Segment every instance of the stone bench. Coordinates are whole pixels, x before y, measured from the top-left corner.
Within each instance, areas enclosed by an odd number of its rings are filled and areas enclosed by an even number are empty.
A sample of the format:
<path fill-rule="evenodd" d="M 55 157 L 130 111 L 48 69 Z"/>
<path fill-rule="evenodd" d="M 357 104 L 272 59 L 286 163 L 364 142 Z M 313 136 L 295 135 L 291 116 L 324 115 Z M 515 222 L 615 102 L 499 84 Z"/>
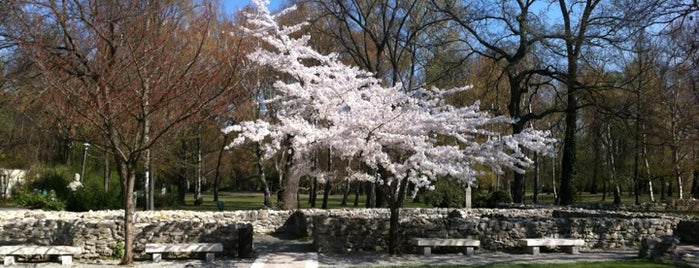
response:
<path fill-rule="evenodd" d="M 530 254 L 540 254 L 540 246 L 554 247 L 558 247 L 564 249 L 567 253 L 572 254 L 579 254 L 579 250 L 580 246 L 584 246 L 585 244 L 584 240 L 580 239 L 549 238 L 536 238 L 532 239 L 519 239 L 519 246 L 524 247 L 526 252 Z"/>
<path fill-rule="evenodd" d="M 4 255 L 4 260 L 3 264 L 6 266 L 15 264 L 15 256 L 47 255 L 48 256 L 57 256 L 61 262 L 62 265 L 72 265 L 73 255 L 82 254 L 82 247 L 60 245 L 52 246 L 24 245 L 10 245 L 8 246 L 0 246 L 0 255 Z"/>
<path fill-rule="evenodd" d="M 147 243 L 145 249 L 145 253 L 152 254 L 152 259 L 155 263 L 162 259 L 162 253 L 206 253 L 206 261 L 211 263 L 214 259 L 214 252 L 223 252 L 223 245 L 220 243 L 193 243 L 171 244 L 165 244 Z"/>
<path fill-rule="evenodd" d="M 426 256 L 431 254 L 431 248 L 440 246 L 461 247 L 465 247 L 464 253 L 468 256 L 473 256 L 475 247 L 480 247 L 480 242 L 479 240 L 460 238 L 411 238 L 411 244 L 417 246 L 419 252 Z"/>

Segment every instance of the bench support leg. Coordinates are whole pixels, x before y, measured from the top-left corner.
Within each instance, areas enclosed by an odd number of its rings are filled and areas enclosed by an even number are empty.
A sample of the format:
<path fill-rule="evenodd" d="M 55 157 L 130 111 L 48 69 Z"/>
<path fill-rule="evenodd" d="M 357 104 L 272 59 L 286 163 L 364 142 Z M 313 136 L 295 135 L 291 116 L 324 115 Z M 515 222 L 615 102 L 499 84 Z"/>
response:
<path fill-rule="evenodd" d="M 579 247 L 577 246 L 565 246 L 567 247 L 563 247 L 564 251 L 570 254 L 579 254 Z"/>
<path fill-rule="evenodd" d="M 67 266 L 71 266 L 72 264 L 72 255 L 62 255 L 58 257 L 61 262 L 62 265 Z"/>
<path fill-rule="evenodd" d="M 14 265 L 15 263 L 15 257 L 13 256 L 4 256 L 4 263 L 3 261 L 4 266 Z"/>
<path fill-rule="evenodd" d="M 423 254 L 423 255 L 427 256 L 431 255 L 431 247 L 427 246 L 422 246 L 424 247 L 418 247 L 418 252 Z"/>
<path fill-rule="evenodd" d="M 532 247 L 527 247 L 525 248 L 526 252 L 533 255 L 537 255 L 540 254 L 540 248 L 537 246 L 530 246 Z"/>
<path fill-rule="evenodd" d="M 215 254 L 212 252 L 207 252 L 206 255 L 206 262 L 213 262 L 215 257 Z"/>
<path fill-rule="evenodd" d="M 162 260 L 162 253 L 152 253 L 152 261 L 154 262 L 158 262 Z"/>
<path fill-rule="evenodd" d="M 474 247 L 465 247 L 464 253 L 465 255 L 470 257 L 474 255 Z"/>

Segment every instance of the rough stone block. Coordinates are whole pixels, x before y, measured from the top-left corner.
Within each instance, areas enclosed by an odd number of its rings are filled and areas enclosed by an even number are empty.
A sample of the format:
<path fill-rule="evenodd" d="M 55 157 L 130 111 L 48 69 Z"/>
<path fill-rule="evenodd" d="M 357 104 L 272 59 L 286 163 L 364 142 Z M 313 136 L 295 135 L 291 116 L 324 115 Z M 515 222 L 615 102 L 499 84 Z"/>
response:
<path fill-rule="evenodd" d="M 4 256 L 4 263 L 3 261 L 4 266 L 8 266 L 16 264 L 15 263 L 15 257 L 13 256 Z"/>
<path fill-rule="evenodd" d="M 158 262 L 162 260 L 162 253 L 153 253 L 152 256 L 152 261 L 154 262 Z"/>
<path fill-rule="evenodd" d="M 60 257 L 59 255 L 59 260 L 60 260 L 62 265 L 65 266 L 70 266 L 72 265 L 72 261 L 73 259 L 71 255 L 61 255 Z"/>

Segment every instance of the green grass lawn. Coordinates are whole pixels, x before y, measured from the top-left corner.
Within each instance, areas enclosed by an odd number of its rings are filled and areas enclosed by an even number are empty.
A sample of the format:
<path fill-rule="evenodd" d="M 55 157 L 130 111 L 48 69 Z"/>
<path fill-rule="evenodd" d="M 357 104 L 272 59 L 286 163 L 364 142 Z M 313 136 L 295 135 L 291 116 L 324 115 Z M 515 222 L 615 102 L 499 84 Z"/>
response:
<path fill-rule="evenodd" d="M 472 265 L 474 266 L 466 265 L 464 266 L 456 265 L 436 266 L 442 268 L 453 268 L 462 267 L 477 268 L 481 267 L 488 268 L 543 268 L 547 267 L 566 268 L 585 268 L 589 267 L 602 268 L 633 268 L 637 267 L 656 268 L 687 267 L 691 267 L 687 265 L 677 265 L 660 263 L 644 260 L 629 260 L 627 261 L 594 262 L 589 262 L 546 264 L 504 264 L 482 265 Z M 390 266 L 393 267 L 411 268 L 432 267 L 436 267 L 434 266 Z"/>
<path fill-rule="evenodd" d="M 219 192 L 219 200 L 224 201 L 224 210 L 253 210 L 263 208 L 263 197 L 262 193 L 250 192 Z M 189 193 L 185 199 L 186 204 L 175 208 L 176 209 L 192 210 L 213 211 L 219 210 L 213 201 L 213 193 L 203 193 L 203 204 L 196 206 L 193 205 L 193 194 Z M 598 204 L 611 205 L 613 202 L 613 196 L 609 195 L 602 201 L 602 194 L 579 193 L 576 197 L 576 204 Z M 341 203 L 342 195 L 331 195 L 328 202 L 329 208 L 342 208 Z M 539 195 L 539 204 L 549 205 L 554 203 L 554 199 L 553 194 L 545 193 Z M 411 200 L 406 200 L 405 207 L 412 208 L 423 208 L 432 206 L 421 202 L 416 203 Z M 299 194 L 301 208 L 310 208 L 307 194 Z M 624 194 L 622 197 L 622 204 L 634 204 L 635 197 Z M 360 194 L 358 208 L 362 208 L 365 206 L 366 196 Z M 354 196 L 352 193 L 348 199 L 346 208 L 353 208 L 354 200 Z M 525 204 L 532 204 L 532 193 L 528 192 L 525 199 Z M 316 207 L 320 208 L 322 204 L 322 194 L 319 194 L 316 201 Z M 645 195 L 641 197 L 641 202 L 650 202 L 649 197 Z M 276 201 L 276 195 L 273 194 L 271 198 L 273 205 Z M 698 212 L 686 212 L 682 214 L 696 215 Z"/>
<path fill-rule="evenodd" d="M 254 210 L 263 208 L 263 193 L 241 192 L 219 192 L 219 201 L 224 201 L 224 210 Z M 177 207 L 177 209 L 191 210 L 214 211 L 218 210 L 216 204 L 213 200 L 213 194 L 209 193 L 202 193 L 203 203 L 198 206 L 193 206 L 193 194 L 186 194 L 184 206 Z M 331 195 L 328 199 L 328 208 L 341 208 L 342 195 Z M 309 208 L 311 207 L 308 201 L 308 194 L 299 195 L 301 208 Z M 423 203 L 415 203 L 407 201 L 404 207 L 432 207 Z M 346 208 L 354 208 L 354 195 L 350 195 L 348 199 Z M 366 199 L 366 196 L 360 195 L 358 208 L 364 208 Z M 318 195 L 316 202 L 316 208 L 320 208 L 322 204 L 322 195 Z M 271 198 L 273 205 L 276 201 L 276 197 L 274 194 Z"/>

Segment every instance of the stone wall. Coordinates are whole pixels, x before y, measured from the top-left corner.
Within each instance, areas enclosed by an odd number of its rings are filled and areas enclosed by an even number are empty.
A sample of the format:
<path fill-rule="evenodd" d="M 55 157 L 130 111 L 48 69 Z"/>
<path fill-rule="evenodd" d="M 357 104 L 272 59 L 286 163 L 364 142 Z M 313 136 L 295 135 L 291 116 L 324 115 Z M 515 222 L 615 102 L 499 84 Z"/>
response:
<path fill-rule="evenodd" d="M 90 259 L 111 257 L 114 251 L 124 239 L 123 230 L 123 211 L 106 211 L 79 213 L 65 212 L 47 212 L 35 210 L 18 210 L 16 211 L 3 211 L 0 217 L 0 245 L 28 244 L 43 245 L 70 245 L 82 247 L 84 252 L 78 258 Z M 251 223 L 242 219 L 238 213 L 227 214 L 222 213 L 178 211 L 161 211 L 157 212 L 137 212 L 134 223 L 135 227 L 134 252 L 141 256 L 146 243 L 218 242 L 223 244 L 225 250 L 224 255 L 233 256 L 239 256 L 242 252 L 250 252 L 239 246 L 246 241 L 241 240 L 241 235 L 252 234 L 253 228 Z M 262 218 L 259 222 L 265 222 Z"/>
<path fill-rule="evenodd" d="M 586 240 L 586 248 L 638 248 L 643 239 L 671 235 L 680 221 L 680 218 L 651 214 L 600 212 L 585 210 L 562 211 L 548 209 L 526 210 L 481 209 L 444 211 L 445 210 L 433 210 L 428 214 L 420 213 L 420 210 L 403 209 L 401 217 L 402 239 L 401 245 L 404 251 L 414 251 L 414 247 L 408 243 L 410 237 L 443 238 L 469 238 L 481 240 L 481 248 L 486 250 L 507 251 L 519 250 L 515 241 L 522 238 L 556 237 L 579 238 Z M 357 217 L 337 215 L 314 216 L 313 238 L 316 248 L 322 252 L 377 251 L 386 251 L 389 223 L 387 215 L 375 215 L 375 217 Z"/>
<path fill-rule="evenodd" d="M 385 209 L 336 209 L 330 210 L 308 209 L 293 211 L 265 210 L 210 212 L 175 211 L 159 211 L 137 212 L 134 220 L 136 231 L 134 250 L 138 256 L 147 243 L 218 242 L 224 244 L 225 256 L 244 256 L 249 244 L 242 235 L 279 232 L 293 233 L 300 237 L 312 236 L 317 249 L 322 252 L 375 251 L 386 251 L 389 211 Z M 689 219 L 645 213 L 622 213 L 576 209 L 563 210 L 547 208 L 533 209 L 473 209 L 469 210 L 435 209 L 401 209 L 402 235 L 404 239 L 403 247 L 407 251 L 413 250 L 407 242 L 410 237 L 468 237 L 481 240 L 482 249 L 506 251 L 516 249 L 516 239 L 532 237 L 572 237 L 585 239 L 588 248 L 636 248 L 644 238 L 653 238 L 665 235 L 672 235 L 680 221 Z M 112 255 L 119 242 L 123 240 L 123 211 L 101 211 L 80 213 L 68 212 L 48 212 L 33 210 L 12 210 L 0 212 L 0 245 L 22 244 L 82 246 L 85 253 L 78 258 L 106 258 Z"/>

